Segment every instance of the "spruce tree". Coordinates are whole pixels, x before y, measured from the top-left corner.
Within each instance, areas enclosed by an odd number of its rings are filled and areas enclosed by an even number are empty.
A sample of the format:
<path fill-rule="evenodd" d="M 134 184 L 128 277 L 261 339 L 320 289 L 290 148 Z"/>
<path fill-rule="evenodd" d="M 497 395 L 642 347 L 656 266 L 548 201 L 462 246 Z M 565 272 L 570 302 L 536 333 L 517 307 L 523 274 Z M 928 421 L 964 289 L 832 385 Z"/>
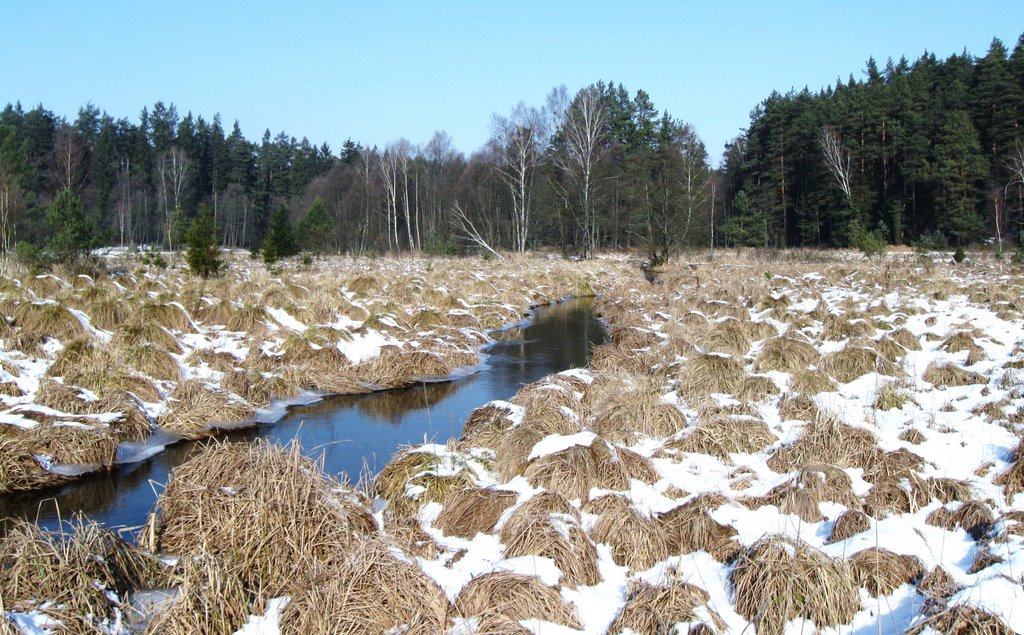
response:
<path fill-rule="evenodd" d="M 302 247 L 318 255 L 324 252 L 327 246 L 331 243 L 335 225 L 334 219 L 328 211 L 325 203 L 321 197 L 317 196 L 304 217 L 299 223 L 297 229 L 298 237 Z"/>
<path fill-rule="evenodd" d="M 199 214 L 191 224 L 187 234 L 187 244 L 186 259 L 191 273 L 206 278 L 219 273 L 225 264 L 220 257 L 220 250 L 218 244 L 217 230 L 208 207 L 204 205 L 200 210 Z"/>
<path fill-rule="evenodd" d="M 269 228 L 263 247 L 263 259 L 268 264 L 273 264 L 279 260 L 297 254 L 297 249 L 286 209 L 283 205 L 278 207 L 270 219 Z"/>
<path fill-rule="evenodd" d="M 74 264 L 88 249 L 91 238 L 91 234 L 85 212 L 79 198 L 70 188 L 65 188 L 54 200 L 46 210 L 45 216 L 46 224 L 52 233 L 48 245 L 50 252 L 57 262 L 65 264 Z"/>

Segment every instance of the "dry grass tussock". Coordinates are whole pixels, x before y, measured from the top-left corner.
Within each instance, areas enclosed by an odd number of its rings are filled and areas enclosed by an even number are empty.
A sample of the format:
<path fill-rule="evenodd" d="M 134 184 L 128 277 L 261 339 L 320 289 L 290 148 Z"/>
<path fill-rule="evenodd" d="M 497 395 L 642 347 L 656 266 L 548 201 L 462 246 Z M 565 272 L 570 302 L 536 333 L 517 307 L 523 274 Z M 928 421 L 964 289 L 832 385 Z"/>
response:
<path fill-rule="evenodd" d="M 524 425 L 543 434 L 571 434 L 581 431 L 583 427 L 580 413 L 584 410 L 580 399 L 581 395 L 573 384 L 557 377 L 552 379 L 544 379 L 524 387 L 509 401 L 514 404 L 521 406 L 525 409 Z"/>
<path fill-rule="evenodd" d="M 634 478 L 650 484 L 658 479 L 657 473 L 646 458 L 627 449 L 616 446 L 597 436 L 588 446 L 576 445 L 557 452 L 534 458 L 527 463 L 523 475 L 531 485 L 557 492 L 570 499 L 588 500 L 591 489 L 624 490 L 629 487 L 629 479 Z"/>
<path fill-rule="evenodd" d="M 665 528 L 654 520 L 639 513 L 627 498 L 617 495 L 606 495 L 592 502 L 600 505 L 601 509 L 596 522 L 590 534 L 595 543 L 603 543 L 611 546 L 612 558 L 617 565 L 629 567 L 632 571 L 645 570 L 668 557 L 668 540 Z"/>
<path fill-rule="evenodd" d="M 69 525 L 67 532 L 45 532 L 33 523 L 13 521 L 8 531 L 0 540 L 0 594 L 5 610 L 26 612 L 37 610 L 64 623 L 69 632 L 99 632 L 102 621 L 115 619 L 115 612 L 130 590 L 151 584 L 159 567 L 156 560 L 125 543 L 114 532 L 79 519 Z"/>
<path fill-rule="evenodd" d="M 746 376 L 746 372 L 742 363 L 734 357 L 712 354 L 699 354 L 687 360 L 678 374 L 679 384 L 679 394 L 688 400 L 695 400 L 713 393 L 735 394 Z"/>
<path fill-rule="evenodd" d="M 157 418 L 157 425 L 179 433 L 188 438 L 203 438 L 211 434 L 211 424 L 241 422 L 252 416 L 254 410 L 250 404 L 241 401 L 222 389 L 210 386 L 199 380 L 187 380 L 179 383 L 170 394 L 171 403 L 166 411 Z"/>
<path fill-rule="evenodd" d="M 698 551 L 706 551 L 719 562 L 730 562 L 739 551 L 740 545 L 732 539 L 739 534 L 730 526 L 720 524 L 711 517 L 711 512 L 728 502 L 726 498 L 720 494 L 708 493 L 699 495 L 677 507 L 659 515 L 658 522 L 664 529 L 670 554 L 686 554 Z"/>
<path fill-rule="evenodd" d="M 865 587 L 872 596 L 887 595 L 903 584 L 913 584 L 924 575 L 924 567 L 920 560 L 914 556 L 900 555 L 886 549 L 872 547 L 856 553 L 849 559 L 850 567 L 859 586 Z"/>
<path fill-rule="evenodd" d="M 862 346 L 848 346 L 842 349 L 824 356 L 821 363 L 821 370 L 841 383 L 848 383 L 863 375 L 874 372 L 884 375 L 897 376 L 902 374 L 900 367 L 881 356 L 876 350 Z"/>
<path fill-rule="evenodd" d="M 904 635 L 922 635 L 926 633 L 940 633 L 982 635 L 1011 635 L 1015 632 L 999 617 L 982 609 L 963 604 L 957 604 L 942 611 L 918 623 L 907 630 Z"/>
<path fill-rule="evenodd" d="M 85 330 L 78 318 L 69 311 L 64 305 L 54 302 L 22 302 L 13 312 L 14 324 L 23 331 L 38 337 L 51 337 L 66 342 L 84 334 Z"/>
<path fill-rule="evenodd" d="M 544 584 L 534 577 L 510 572 L 492 572 L 473 578 L 461 589 L 455 602 L 455 612 L 464 618 L 500 615 L 514 621 L 535 619 L 551 622 L 576 629 L 584 629 L 575 607 L 565 602 L 558 590 Z"/>
<path fill-rule="evenodd" d="M 837 390 L 838 386 L 834 380 L 823 372 L 815 369 L 807 369 L 794 372 L 790 383 L 791 391 L 803 395 L 816 395 L 823 392 L 832 392 Z"/>
<path fill-rule="evenodd" d="M 871 520 L 869 516 L 861 511 L 853 509 L 844 512 L 838 516 L 833 524 L 826 544 L 829 544 L 842 541 L 868 530 L 871 528 Z"/>
<path fill-rule="evenodd" d="M 464 457 L 454 452 L 438 454 L 428 449 L 413 447 L 398 452 L 376 477 L 373 486 L 374 493 L 389 503 L 388 514 L 400 516 L 409 515 L 428 502 L 445 502 L 454 492 L 477 485 L 477 478 Z"/>
<path fill-rule="evenodd" d="M 710 596 L 702 589 L 685 581 L 677 572 L 670 572 L 665 579 L 655 585 L 639 580 L 632 580 L 626 588 L 626 603 L 608 629 L 608 633 L 619 633 L 627 630 L 644 634 L 655 634 L 679 632 L 698 633 L 709 633 L 725 632 L 726 625 L 719 615 L 709 604 Z M 680 630 L 676 625 L 682 623 L 687 625 Z"/>
<path fill-rule="evenodd" d="M 227 572 L 243 581 L 248 592 L 273 597 L 291 593 L 330 564 L 345 558 L 353 541 L 377 529 L 366 502 L 360 495 L 323 475 L 318 464 L 302 456 L 297 444 L 285 449 L 260 441 L 250 444 L 213 443 L 173 471 L 170 482 L 158 500 L 160 549 L 187 557 L 209 554 L 225 562 Z"/>
<path fill-rule="evenodd" d="M 783 535 L 769 535 L 759 540 L 751 546 L 741 550 L 729 575 L 735 607 L 738 613 L 753 623 L 758 633 L 766 635 L 780 635 L 787 621 L 799 617 L 809 619 L 819 628 L 835 627 L 849 623 L 861 606 L 856 581 L 848 565 L 844 561 L 831 559 L 807 544 Z"/>
<path fill-rule="evenodd" d="M 821 358 L 816 348 L 806 341 L 797 337 L 787 336 L 773 338 L 765 342 L 754 363 L 754 370 L 760 373 L 771 371 L 778 371 L 784 373 L 794 373 L 817 365 Z"/>
<path fill-rule="evenodd" d="M 550 558 L 561 571 L 563 583 L 570 588 L 597 584 L 601 579 L 598 567 L 597 551 L 579 523 L 577 515 L 573 514 L 546 512 L 541 501 L 532 505 L 528 502 L 513 512 L 500 531 L 500 539 L 505 546 L 505 556 L 509 558 L 528 555 L 533 555 Z"/>
<path fill-rule="evenodd" d="M 995 524 L 995 518 L 990 508 L 983 501 L 969 501 L 961 504 L 952 510 L 945 507 L 938 508 L 928 515 L 926 519 L 927 524 L 951 530 L 961 529 L 967 532 L 976 541 L 981 539 L 991 531 Z"/>
<path fill-rule="evenodd" d="M 951 387 L 981 384 L 987 384 L 987 379 L 982 375 L 965 369 L 953 363 L 944 363 L 932 362 L 927 367 L 923 375 L 923 380 L 937 387 Z"/>
<path fill-rule="evenodd" d="M 807 523 L 819 522 L 826 519 L 820 510 L 820 502 L 835 502 L 851 508 L 859 505 L 859 500 L 852 488 L 852 481 L 845 472 L 834 466 L 821 463 L 812 463 L 802 466 L 791 479 L 775 487 L 763 496 L 744 501 L 748 506 L 769 504 L 777 506 L 781 512 L 795 514 Z"/>
<path fill-rule="evenodd" d="M 151 344 L 173 354 L 181 354 L 183 350 L 174 335 L 158 324 L 138 321 L 119 325 L 114 332 L 110 343 L 112 349 L 117 350 L 144 343 Z"/>
<path fill-rule="evenodd" d="M 354 543 L 345 557 L 338 559 L 300 592 L 295 594 L 282 614 L 281 629 L 283 633 L 297 633 L 303 635 L 349 633 L 401 633 L 409 635 L 433 635 L 444 632 L 451 608 L 441 588 L 416 565 L 394 555 L 387 545 L 373 539 L 363 539 Z"/>
<path fill-rule="evenodd" d="M 232 572 L 222 560 L 208 554 L 198 554 L 180 561 L 169 576 L 169 583 L 177 593 L 173 598 L 160 604 L 156 613 L 148 624 L 145 632 L 172 635 L 187 635 L 193 633 L 200 633 L 216 635 L 231 635 L 245 624 L 251 611 L 251 597 L 242 579 Z"/>
<path fill-rule="evenodd" d="M 794 443 L 782 447 L 775 451 L 767 463 L 770 468 L 778 472 L 785 472 L 793 470 L 810 463 L 821 463 L 830 464 L 841 468 L 854 467 L 866 468 L 872 463 L 878 452 L 875 435 L 868 430 L 847 425 L 834 416 L 822 414 L 809 425 Z"/>
<path fill-rule="evenodd" d="M 472 539 L 477 533 L 486 533 L 491 531 L 503 513 L 517 501 L 517 493 L 490 488 L 465 488 L 452 493 L 444 502 L 444 507 L 433 524 L 447 535 Z"/>
<path fill-rule="evenodd" d="M 1004 486 L 1004 496 L 1009 501 L 1018 493 L 1024 490 L 1024 440 L 1021 440 L 1012 452 L 1010 457 L 1011 465 L 1006 471 L 996 477 L 993 482 L 998 485 Z"/>
<path fill-rule="evenodd" d="M 734 318 L 727 318 L 712 325 L 705 334 L 703 344 L 706 350 L 734 355 L 744 355 L 750 350 L 751 342 L 744 323 Z"/>
<path fill-rule="evenodd" d="M 656 438 L 670 436 L 686 427 L 686 419 L 677 407 L 662 400 L 662 390 L 660 382 L 651 377 L 625 372 L 599 374 L 587 391 L 584 400 L 586 409 L 593 413 L 594 421 L 592 425 L 597 433 L 613 442 L 629 444 L 635 443 L 639 437 Z"/>
<path fill-rule="evenodd" d="M 700 453 L 715 456 L 723 460 L 729 460 L 731 453 L 754 453 L 762 451 L 778 441 L 776 437 L 765 423 L 753 417 L 744 416 L 715 415 L 708 417 L 701 417 L 695 427 L 679 438 L 669 441 L 662 446 L 662 451 Z"/>

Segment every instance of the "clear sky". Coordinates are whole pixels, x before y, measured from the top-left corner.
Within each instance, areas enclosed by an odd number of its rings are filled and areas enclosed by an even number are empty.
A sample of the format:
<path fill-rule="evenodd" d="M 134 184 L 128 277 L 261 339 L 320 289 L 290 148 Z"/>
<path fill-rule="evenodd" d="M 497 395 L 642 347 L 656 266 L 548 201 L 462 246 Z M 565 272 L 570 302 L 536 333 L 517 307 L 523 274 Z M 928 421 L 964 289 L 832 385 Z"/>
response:
<path fill-rule="evenodd" d="M 113 116 L 136 119 L 141 108 L 160 100 L 209 119 L 218 111 L 228 129 L 237 118 L 246 137 L 256 141 L 266 129 L 338 148 L 346 138 L 381 146 L 400 137 L 424 144 L 436 130 L 447 130 L 458 149 L 470 154 L 486 142 L 492 113 L 507 113 L 519 101 L 539 106 L 553 86 L 564 84 L 572 91 L 600 79 L 647 91 L 658 109 L 693 124 L 717 163 L 723 145 L 749 123 L 749 112 L 773 90 L 808 87 L 814 90 L 848 77 L 862 78 L 867 57 L 916 59 L 926 48 L 941 58 L 964 50 L 981 57 L 996 36 L 1011 50 L 1024 29 L 1024 0 L 902 2 L 869 0 L 834 2 L 671 2 L 443 1 L 280 2 L 209 0 L 56 1 L 0 0 L 2 74 L 0 78 L 0 104 L 19 100 L 27 109 L 38 104 L 73 120 L 79 107 L 90 101 Z"/>

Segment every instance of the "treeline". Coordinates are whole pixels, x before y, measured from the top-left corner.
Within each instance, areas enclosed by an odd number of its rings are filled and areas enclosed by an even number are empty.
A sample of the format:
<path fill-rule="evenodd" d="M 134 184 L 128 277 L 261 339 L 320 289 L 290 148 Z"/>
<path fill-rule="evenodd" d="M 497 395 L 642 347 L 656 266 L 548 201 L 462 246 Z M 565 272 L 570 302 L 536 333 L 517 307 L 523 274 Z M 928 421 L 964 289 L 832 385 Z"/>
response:
<path fill-rule="evenodd" d="M 228 133 L 218 115 L 210 122 L 160 102 L 142 110 L 138 120 L 117 119 L 88 103 L 71 122 L 39 106 L 29 111 L 10 103 L 0 114 L 0 223 L 4 231 L 3 250 L 20 241 L 45 246 L 57 230 L 46 214 L 61 193 L 70 190 L 83 214 L 82 229 L 93 245 L 159 244 L 171 249 L 182 247 L 187 230 L 203 206 L 209 208 L 223 246 L 257 249 L 264 245 L 273 224 L 306 225 L 296 233 L 297 247 L 317 251 L 360 252 L 406 250 L 450 253 L 555 247 L 569 254 L 588 254 L 597 249 L 645 246 L 660 254 L 684 244 L 707 243 L 711 238 L 712 175 L 704 147 L 691 126 L 657 110 L 644 90 L 631 94 L 620 84 L 598 82 L 570 96 L 563 87 L 553 90 L 543 106 L 516 105 L 507 115 L 494 115 L 489 143 L 468 157 L 455 149 L 448 134 L 439 132 L 423 145 L 401 139 L 378 149 L 347 140 L 336 154 L 330 146 L 267 131 L 257 143 L 243 137 L 237 121 Z"/>
<path fill-rule="evenodd" d="M 752 112 L 749 129 L 727 147 L 722 169 L 724 200 L 722 239 L 738 244 L 780 246 L 807 245 L 848 245 L 869 231 L 891 243 L 944 242 L 963 244 L 990 238 L 1001 246 L 1006 239 L 1019 240 L 1024 222 L 1024 35 L 1010 54 L 997 38 L 984 56 L 976 59 L 965 53 L 940 61 L 928 52 L 912 63 L 903 58 L 880 69 L 873 59 L 868 61 L 864 80 L 843 82 L 815 94 L 807 90 L 772 95 Z"/>

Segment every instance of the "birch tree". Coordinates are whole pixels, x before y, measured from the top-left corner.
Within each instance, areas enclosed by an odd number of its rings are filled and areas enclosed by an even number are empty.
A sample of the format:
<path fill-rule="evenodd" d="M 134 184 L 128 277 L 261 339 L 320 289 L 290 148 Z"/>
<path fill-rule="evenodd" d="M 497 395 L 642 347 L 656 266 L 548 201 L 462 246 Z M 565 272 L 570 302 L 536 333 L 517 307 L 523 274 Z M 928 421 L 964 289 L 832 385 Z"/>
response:
<path fill-rule="evenodd" d="M 826 166 L 833 177 L 837 185 L 844 195 L 851 209 L 853 208 L 851 181 L 851 154 L 842 147 L 841 140 L 837 132 L 829 126 L 823 126 L 819 136 L 819 141 Z"/>
<path fill-rule="evenodd" d="M 562 151 L 555 154 L 555 160 L 559 169 L 563 171 L 575 186 L 579 197 L 580 212 L 579 221 L 583 242 L 582 257 L 593 257 L 597 245 L 598 225 L 594 203 L 595 179 L 595 169 L 600 156 L 605 133 L 606 113 L 602 104 L 600 91 L 593 85 L 579 91 L 569 106 L 564 109 L 559 132 Z"/>
<path fill-rule="evenodd" d="M 494 153 L 497 158 L 496 168 L 510 195 L 512 206 L 512 246 L 514 251 L 525 252 L 527 245 L 530 220 L 531 200 L 535 170 L 540 162 L 548 136 L 543 112 L 535 108 L 529 108 L 521 101 L 512 111 L 509 117 L 494 115 L 492 119 L 492 134 L 491 141 Z"/>

